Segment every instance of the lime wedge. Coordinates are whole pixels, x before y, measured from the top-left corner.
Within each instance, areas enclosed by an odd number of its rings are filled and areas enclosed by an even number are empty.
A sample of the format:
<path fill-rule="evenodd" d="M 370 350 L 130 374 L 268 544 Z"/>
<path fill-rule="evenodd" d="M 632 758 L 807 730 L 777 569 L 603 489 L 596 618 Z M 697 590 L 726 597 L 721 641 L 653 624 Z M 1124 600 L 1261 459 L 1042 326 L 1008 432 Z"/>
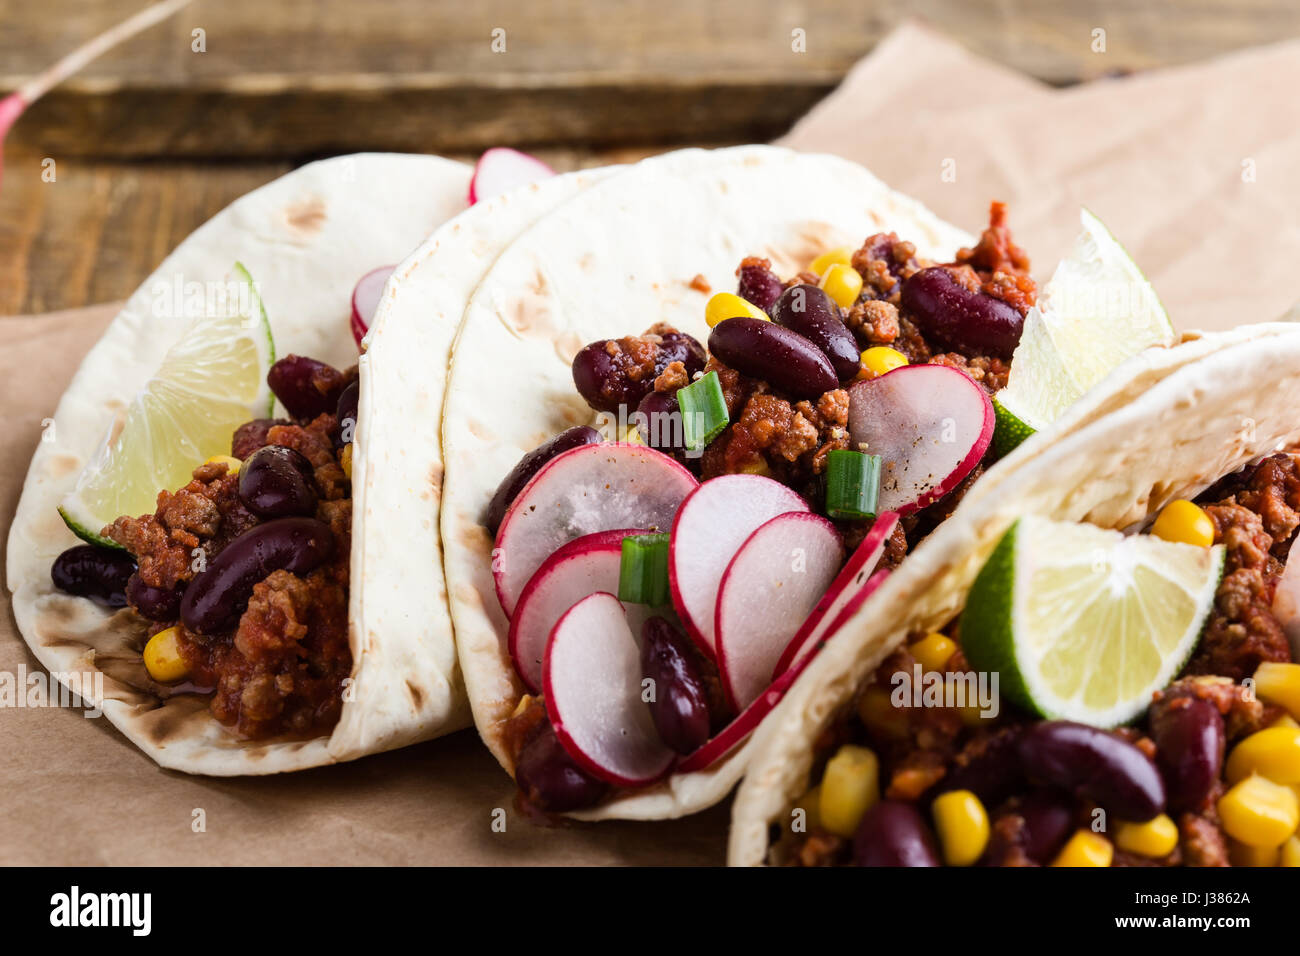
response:
<path fill-rule="evenodd" d="M 1014 353 L 1008 384 L 996 397 L 1001 409 L 995 439 L 998 452 L 1004 455 L 1030 434 L 1051 424 L 1080 396 L 1128 358 L 1149 347 L 1174 344 L 1176 333 L 1154 290 L 1119 242 L 1092 213 L 1080 210 L 1082 230 L 1069 257 L 1061 261 L 1026 319 L 1020 342 Z"/>
<path fill-rule="evenodd" d="M 187 484 L 194 467 L 213 455 L 228 454 L 233 430 L 250 419 L 270 416 L 275 399 L 265 381 L 274 357 L 274 347 L 268 318 L 252 279 L 242 264 L 236 263 L 228 302 L 222 313 L 199 319 L 167 353 L 158 370 L 131 402 L 115 436 L 111 435 L 82 472 L 73 491 L 63 501 L 58 509 L 69 529 L 87 542 L 117 547 L 98 533 L 119 516 L 153 513 L 159 490 L 173 490 Z"/>
<path fill-rule="evenodd" d="M 1091 526 L 1023 516 L 1002 537 L 974 582 L 961 622 L 961 644 L 975 670 L 999 673 L 1000 689 L 1021 707 L 1050 719 L 1064 718 L 1107 728 L 1133 719 L 1148 707 L 1153 692 L 1167 685 L 1184 664 L 1194 648 L 1211 609 L 1223 567 L 1223 546 L 1208 548 L 1171 542 L 1148 535 L 1127 535 Z"/>

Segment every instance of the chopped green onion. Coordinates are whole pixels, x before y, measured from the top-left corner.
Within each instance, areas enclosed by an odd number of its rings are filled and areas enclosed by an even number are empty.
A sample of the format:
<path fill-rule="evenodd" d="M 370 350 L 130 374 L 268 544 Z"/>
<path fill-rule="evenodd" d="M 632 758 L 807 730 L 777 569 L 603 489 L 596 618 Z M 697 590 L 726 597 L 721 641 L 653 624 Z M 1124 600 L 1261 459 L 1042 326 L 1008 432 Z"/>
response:
<path fill-rule="evenodd" d="M 729 421 L 727 406 L 717 372 L 710 372 L 698 380 L 678 391 L 676 395 L 682 419 L 684 443 L 687 450 L 697 452 L 701 451 L 726 428 Z"/>
<path fill-rule="evenodd" d="M 880 456 L 844 449 L 836 449 L 829 452 L 827 470 L 826 511 L 829 517 L 839 519 L 863 519 L 875 517 L 879 491 L 881 463 Z"/>
<path fill-rule="evenodd" d="M 655 606 L 667 604 L 669 600 L 668 562 L 669 533 L 629 535 L 621 541 L 621 558 L 618 595 L 620 601 Z"/>

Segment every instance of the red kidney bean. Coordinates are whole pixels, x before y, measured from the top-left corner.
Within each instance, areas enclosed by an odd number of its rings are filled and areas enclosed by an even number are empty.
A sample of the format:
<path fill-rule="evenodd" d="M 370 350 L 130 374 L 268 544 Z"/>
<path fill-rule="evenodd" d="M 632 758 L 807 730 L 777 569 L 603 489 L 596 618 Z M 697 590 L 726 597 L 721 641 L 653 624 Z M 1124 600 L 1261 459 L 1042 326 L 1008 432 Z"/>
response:
<path fill-rule="evenodd" d="M 783 284 L 779 277 L 768 268 L 755 264 L 747 264 L 740 267 L 737 295 L 769 313 L 783 292 Z"/>
<path fill-rule="evenodd" d="M 145 583 L 137 573 L 131 576 L 126 585 L 126 597 L 129 605 L 145 618 L 154 621 L 171 621 L 177 619 L 183 592 L 183 588 L 170 589 L 153 587 Z"/>
<path fill-rule="evenodd" d="M 1040 789 L 1032 792 L 1023 799 L 1016 811 L 1024 821 L 1024 851 L 1029 858 L 1042 865 L 1046 865 L 1055 857 L 1074 829 L 1075 809 L 1071 798 L 1061 792 L 1048 789 Z"/>
<path fill-rule="evenodd" d="M 196 576 L 187 587 L 181 603 L 181 619 L 187 629 L 199 634 L 215 634 L 232 627 L 246 608 L 255 585 L 277 570 L 285 570 L 295 574 L 304 574 L 318 567 L 333 557 L 335 546 L 333 534 L 326 524 L 313 518 L 287 516 L 255 526 L 238 537 L 209 562 L 207 569 Z"/>
<path fill-rule="evenodd" d="M 588 426 L 576 426 L 561 433 L 537 448 L 525 454 L 501 482 L 489 504 L 483 523 L 494 537 L 510 506 L 532 477 L 548 462 L 563 452 L 582 446 L 601 443 L 601 436 L 596 430 Z"/>
<path fill-rule="evenodd" d="M 1060 788 L 1097 804 L 1119 819 L 1138 822 L 1149 820 L 1163 811 L 1166 803 L 1164 786 L 1155 764 L 1137 747 L 1116 735 L 1094 727 L 1069 721 L 1049 721 L 1036 724 L 1026 730 L 1019 740 L 1018 748 L 1024 773 L 1032 780 Z"/>
<path fill-rule="evenodd" d="M 659 337 L 659 341 L 651 344 L 654 350 L 653 371 L 634 379 L 628 373 L 635 364 L 624 360 L 624 344 L 617 340 L 601 340 L 585 346 L 575 357 L 572 364 L 573 380 L 578 391 L 591 407 L 599 411 L 617 412 L 622 405 L 632 410 L 653 388 L 655 380 L 670 363 L 681 361 L 689 377 L 702 370 L 708 358 L 704 349 L 694 337 L 678 332 L 670 332 Z"/>
<path fill-rule="evenodd" d="M 649 705 L 654 723 L 663 742 L 676 752 L 684 755 L 692 753 L 709 740 L 711 724 L 707 698 L 696 652 L 683 635 L 663 618 L 656 616 L 646 621 L 642 634 L 643 638 L 641 660 L 643 676 L 653 681 L 654 698 Z"/>
<path fill-rule="evenodd" d="M 90 545 L 78 545 L 65 550 L 54 561 L 51 568 L 51 578 L 55 587 L 66 593 L 90 599 L 101 605 L 114 608 L 127 606 L 126 588 L 129 580 L 136 570 L 136 562 L 128 552 Z"/>
<path fill-rule="evenodd" d="M 882 800 L 867 811 L 855 835 L 853 843 L 853 860 L 855 865 L 870 867 L 936 867 L 940 864 L 933 837 L 924 819 L 914 805 L 902 801 Z"/>
<path fill-rule="evenodd" d="M 344 389 L 339 398 L 336 411 L 336 416 L 340 429 L 340 443 L 345 446 L 354 440 L 356 424 L 358 419 L 359 381 L 354 381 Z"/>
<path fill-rule="evenodd" d="M 277 445 L 266 445 L 255 452 L 242 464 L 238 477 L 238 495 L 247 508 L 259 517 L 270 518 L 310 515 L 316 511 L 317 497 L 314 484 L 314 471 L 309 461 L 297 450 Z"/>
<path fill-rule="evenodd" d="M 293 418 L 309 420 L 322 414 L 335 412 L 346 383 L 342 373 L 327 364 L 302 356 L 288 355 L 274 363 L 268 372 L 267 379 L 268 385 Z"/>
<path fill-rule="evenodd" d="M 1170 809 L 1177 812 L 1200 811 L 1208 804 L 1221 771 L 1225 752 L 1225 729 L 1222 717 L 1217 708 L 1207 700 L 1193 697 L 1179 697 L 1158 703 L 1152 708 L 1150 724 L 1152 738 L 1157 748 L 1156 759 L 1167 789 Z"/>
<path fill-rule="evenodd" d="M 580 768 L 563 748 L 548 721 L 522 750 L 516 763 L 515 774 L 516 782 L 526 799 L 534 806 L 544 811 L 558 813 L 582 809 L 598 803 L 610 790 L 607 784 L 592 777 Z"/>
<path fill-rule="evenodd" d="M 685 452 L 683 427 L 681 422 L 679 406 L 675 392 L 651 392 L 642 399 L 636 411 L 645 419 L 637 422 L 637 429 L 645 444 L 667 454 L 676 455 Z"/>
<path fill-rule="evenodd" d="M 748 376 L 765 380 L 778 390 L 799 399 L 811 399 L 837 387 L 839 383 L 834 369 L 824 353 L 808 339 L 797 333 L 773 322 L 747 317 L 737 317 L 724 320 L 714 327 L 709 339 L 709 350 L 726 365 Z"/>
<path fill-rule="evenodd" d="M 795 285 L 783 292 L 772 311 L 773 320 L 782 326 L 798 333 L 813 343 L 827 356 L 841 383 L 853 379 L 860 371 L 860 353 L 853 335 L 841 319 L 839 308 L 826 292 L 814 285 Z"/>
<path fill-rule="evenodd" d="M 943 346 L 957 350 L 1009 358 L 1020 340 L 1024 319 L 1016 309 L 1001 300 L 980 292 L 973 292 L 960 285 L 946 267 L 936 266 L 917 271 L 904 282 L 901 291 L 901 307 L 925 335 Z"/>
<path fill-rule="evenodd" d="M 968 790 L 976 794 L 985 806 L 992 807 L 1022 788 L 1024 781 L 1018 749 L 1019 728 L 1008 728 L 989 738 L 982 750 L 965 764 L 953 766 L 936 788 L 936 793 L 954 790 Z"/>

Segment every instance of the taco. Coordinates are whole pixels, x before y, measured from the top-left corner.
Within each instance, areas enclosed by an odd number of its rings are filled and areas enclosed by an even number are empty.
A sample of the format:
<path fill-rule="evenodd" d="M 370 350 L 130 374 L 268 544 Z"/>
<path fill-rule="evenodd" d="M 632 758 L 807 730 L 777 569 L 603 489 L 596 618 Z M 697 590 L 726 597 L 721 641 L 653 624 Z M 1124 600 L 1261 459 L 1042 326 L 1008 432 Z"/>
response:
<path fill-rule="evenodd" d="M 1162 866 L 1299 865 L 1300 683 L 1296 580 L 1288 555 L 1300 520 L 1300 422 L 1300 328 L 1277 322 L 1204 337 L 1193 346 L 1209 352 L 1045 448 L 989 493 L 974 493 L 878 590 L 872 610 L 848 621 L 760 730 L 750 768 L 734 803 L 728 860 L 734 864 Z"/>
<path fill-rule="evenodd" d="M 1086 216 L 1081 250 L 1057 271 L 1073 282 L 1123 278 L 1133 293 L 1068 367 L 1061 360 L 1099 309 L 1067 301 L 1071 282 L 1058 282 L 1047 306 L 996 202 L 980 239 L 949 225 L 853 163 L 766 147 L 668 153 L 597 184 L 524 231 L 484 276 L 465 308 L 444 404 L 443 560 L 462 671 L 479 734 L 518 784 L 525 807 L 587 819 L 679 817 L 719 801 L 741 777 L 754 743 L 748 738 L 833 633 L 855 614 L 872 616 L 884 578 L 969 495 L 987 493 L 1065 435 L 1214 347 L 1176 337 L 1150 287 L 1109 236 Z"/>
<path fill-rule="evenodd" d="M 239 199 L 186 239 L 130 299 L 82 363 L 33 458 L 8 543 L 8 577 L 18 626 L 38 660 L 163 767 L 219 775 L 275 773 L 344 760 L 459 729 L 468 722 L 446 612 L 431 618 L 420 641 L 380 627 L 401 609 L 402 593 L 379 592 L 366 543 L 373 534 L 396 550 L 402 547 L 368 486 L 373 477 L 349 477 L 354 459 L 362 469 L 383 451 L 380 404 L 396 400 L 358 361 L 348 322 L 349 292 L 367 270 L 398 260 L 436 227 L 464 209 L 471 168 L 435 157 L 363 153 L 312 163 Z"/>

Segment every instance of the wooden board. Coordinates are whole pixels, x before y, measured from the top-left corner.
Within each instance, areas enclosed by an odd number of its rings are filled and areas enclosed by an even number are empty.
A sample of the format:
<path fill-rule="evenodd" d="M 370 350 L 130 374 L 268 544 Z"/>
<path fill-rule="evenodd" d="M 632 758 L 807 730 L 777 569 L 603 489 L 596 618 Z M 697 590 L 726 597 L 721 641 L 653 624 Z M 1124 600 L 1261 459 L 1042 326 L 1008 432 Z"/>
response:
<path fill-rule="evenodd" d="M 772 139 L 821 96 L 884 34 L 909 14 L 924 18 L 974 51 L 1054 84 L 1187 61 L 1300 33 L 1300 5 L 1279 0 L 1079 0 L 1070 4 L 1012 0 L 882 0 L 854 5 L 840 0 L 708 0 L 528 0 L 441 0 L 198 0 L 175 17 L 101 60 L 35 107 L 18 128 L 19 139 L 47 155 L 259 157 L 370 149 L 441 151 L 475 150 L 498 143 L 607 145 Z M 143 5 L 146 0 L 49 0 L 34 8 L 27 0 L 0 0 L 0 87 L 12 86 L 62 51 Z M 1105 52 L 1094 51 L 1094 30 L 1105 30 Z M 203 30 L 204 53 L 192 50 L 194 30 Z M 978 98 L 978 91 L 954 91 L 954 95 Z"/>

